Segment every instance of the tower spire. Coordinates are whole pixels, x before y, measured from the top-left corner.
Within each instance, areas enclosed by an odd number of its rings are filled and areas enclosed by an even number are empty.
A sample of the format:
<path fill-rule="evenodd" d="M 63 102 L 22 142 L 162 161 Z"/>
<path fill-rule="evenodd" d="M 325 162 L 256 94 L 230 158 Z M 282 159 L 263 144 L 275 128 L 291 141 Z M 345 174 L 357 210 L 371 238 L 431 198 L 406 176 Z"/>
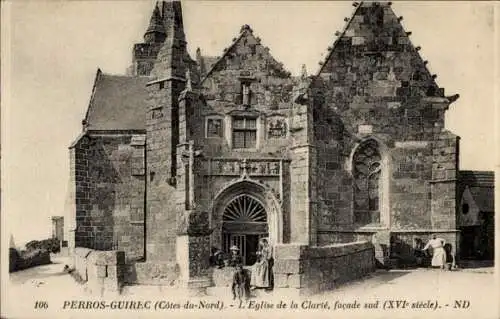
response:
<path fill-rule="evenodd" d="M 163 24 L 166 29 L 166 38 L 159 52 L 153 69 L 151 74 L 158 79 L 165 78 L 170 78 L 185 79 L 186 69 L 186 63 L 185 58 L 187 54 L 185 34 L 184 34 L 181 1 L 173 0 L 175 1 L 162 2 L 162 7 L 163 17 L 162 15 Z"/>
<path fill-rule="evenodd" d="M 160 43 L 165 40 L 166 32 L 165 28 L 157 1 L 153 10 L 150 20 L 149 25 L 144 35 L 144 39 L 146 43 L 157 42 L 155 43 Z"/>
<path fill-rule="evenodd" d="M 177 39 L 181 39 L 185 42 L 185 37 L 183 27 L 183 19 L 182 14 L 181 1 L 177 0 L 171 0 L 167 1 L 162 1 L 162 18 L 164 27 L 166 31 L 167 37 L 173 36 Z"/>

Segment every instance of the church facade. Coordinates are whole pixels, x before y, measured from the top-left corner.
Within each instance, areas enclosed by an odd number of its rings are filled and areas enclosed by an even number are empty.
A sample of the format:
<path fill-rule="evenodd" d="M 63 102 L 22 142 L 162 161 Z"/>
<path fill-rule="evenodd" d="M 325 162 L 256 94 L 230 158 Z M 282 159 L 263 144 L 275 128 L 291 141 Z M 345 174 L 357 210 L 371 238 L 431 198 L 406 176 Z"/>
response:
<path fill-rule="evenodd" d="M 328 49 L 328 53 L 317 74 L 293 76 L 273 56 L 250 26 L 244 24 L 220 57 L 205 57 L 199 49 L 194 59 L 188 55 L 180 1 L 157 3 L 142 42 L 133 46 L 132 64 L 125 76 L 110 75 L 98 70 L 82 133 L 70 147 L 72 209 L 69 215 L 70 247 L 81 247 L 101 251 L 124 251 L 127 268 L 124 281 L 132 283 L 165 283 L 182 282 L 194 285 L 212 285 L 208 264 L 211 246 L 228 252 L 230 246 L 238 246 L 245 265 L 253 265 L 259 238 L 267 237 L 275 251 L 274 287 L 308 287 L 315 291 L 328 288 L 328 282 L 372 271 L 375 261 L 386 265 L 394 254 L 412 256 L 415 239 L 426 239 L 435 232 L 457 247 L 457 185 L 459 138 L 444 128 L 445 112 L 458 96 L 447 96 L 411 41 L 411 32 L 406 31 L 389 3 L 355 3 L 353 13 Z"/>

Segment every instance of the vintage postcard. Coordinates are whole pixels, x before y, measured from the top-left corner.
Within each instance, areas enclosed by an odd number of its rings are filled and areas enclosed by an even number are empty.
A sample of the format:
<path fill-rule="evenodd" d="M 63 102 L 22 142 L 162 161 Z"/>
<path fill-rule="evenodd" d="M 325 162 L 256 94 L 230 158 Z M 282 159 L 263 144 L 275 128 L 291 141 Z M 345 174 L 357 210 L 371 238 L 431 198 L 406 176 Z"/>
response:
<path fill-rule="evenodd" d="M 2 95 L 1 136 L 2 318 L 290 318 L 304 315 L 320 318 L 500 318 L 495 237 L 499 227 L 495 193 L 500 165 L 498 113 L 500 2 L 408 1 L 379 2 L 309 1 L 147 1 L 2 1 Z"/>

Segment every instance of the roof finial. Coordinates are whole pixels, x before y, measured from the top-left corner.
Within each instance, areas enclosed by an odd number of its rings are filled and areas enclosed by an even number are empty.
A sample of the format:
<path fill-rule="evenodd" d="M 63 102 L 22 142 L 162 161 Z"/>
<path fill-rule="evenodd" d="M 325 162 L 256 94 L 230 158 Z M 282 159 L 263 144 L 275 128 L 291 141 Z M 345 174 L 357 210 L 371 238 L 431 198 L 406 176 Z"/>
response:
<path fill-rule="evenodd" d="M 301 71 L 301 79 L 306 79 L 308 77 L 306 65 L 304 64 L 302 64 Z"/>
<path fill-rule="evenodd" d="M 240 34 L 241 33 L 245 31 L 249 31 L 251 34 L 253 31 L 249 25 L 247 24 L 246 24 L 242 26 L 240 30 Z"/>

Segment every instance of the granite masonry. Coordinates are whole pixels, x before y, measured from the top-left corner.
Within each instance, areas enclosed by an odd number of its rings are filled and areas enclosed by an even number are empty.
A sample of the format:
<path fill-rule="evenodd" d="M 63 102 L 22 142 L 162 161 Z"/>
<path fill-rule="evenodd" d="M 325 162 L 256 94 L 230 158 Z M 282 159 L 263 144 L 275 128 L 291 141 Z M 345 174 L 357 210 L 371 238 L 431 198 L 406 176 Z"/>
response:
<path fill-rule="evenodd" d="M 296 289 L 299 294 L 309 294 L 333 288 L 339 283 L 362 276 L 374 270 L 376 264 L 386 266 L 395 253 L 411 260 L 415 241 L 436 232 L 458 249 L 457 210 L 457 181 L 459 138 L 444 128 L 444 113 L 459 95 L 448 96 L 436 83 L 436 76 L 429 72 L 401 21 L 388 3 L 354 3 L 354 10 L 344 29 L 338 32 L 317 75 L 309 76 L 305 68 L 299 76 L 293 76 L 274 57 L 249 25 L 244 24 L 220 57 L 206 57 L 199 48 L 194 60 L 188 54 L 180 1 L 156 3 L 142 43 L 133 45 L 132 65 L 125 76 L 109 75 L 98 69 L 82 133 L 71 146 L 71 209 L 68 213 L 69 241 L 77 259 L 84 260 L 81 248 L 114 253 L 124 260 L 106 267 L 122 266 L 124 284 L 159 284 L 201 290 L 211 286 L 228 284 L 223 271 L 213 271 L 208 264 L 211 246 L 227 251 L 231 245 L 238 245 L 245 265 L 253 265 L 258 239 L 268 237 L 274 249 L 274 289 Z"/>

